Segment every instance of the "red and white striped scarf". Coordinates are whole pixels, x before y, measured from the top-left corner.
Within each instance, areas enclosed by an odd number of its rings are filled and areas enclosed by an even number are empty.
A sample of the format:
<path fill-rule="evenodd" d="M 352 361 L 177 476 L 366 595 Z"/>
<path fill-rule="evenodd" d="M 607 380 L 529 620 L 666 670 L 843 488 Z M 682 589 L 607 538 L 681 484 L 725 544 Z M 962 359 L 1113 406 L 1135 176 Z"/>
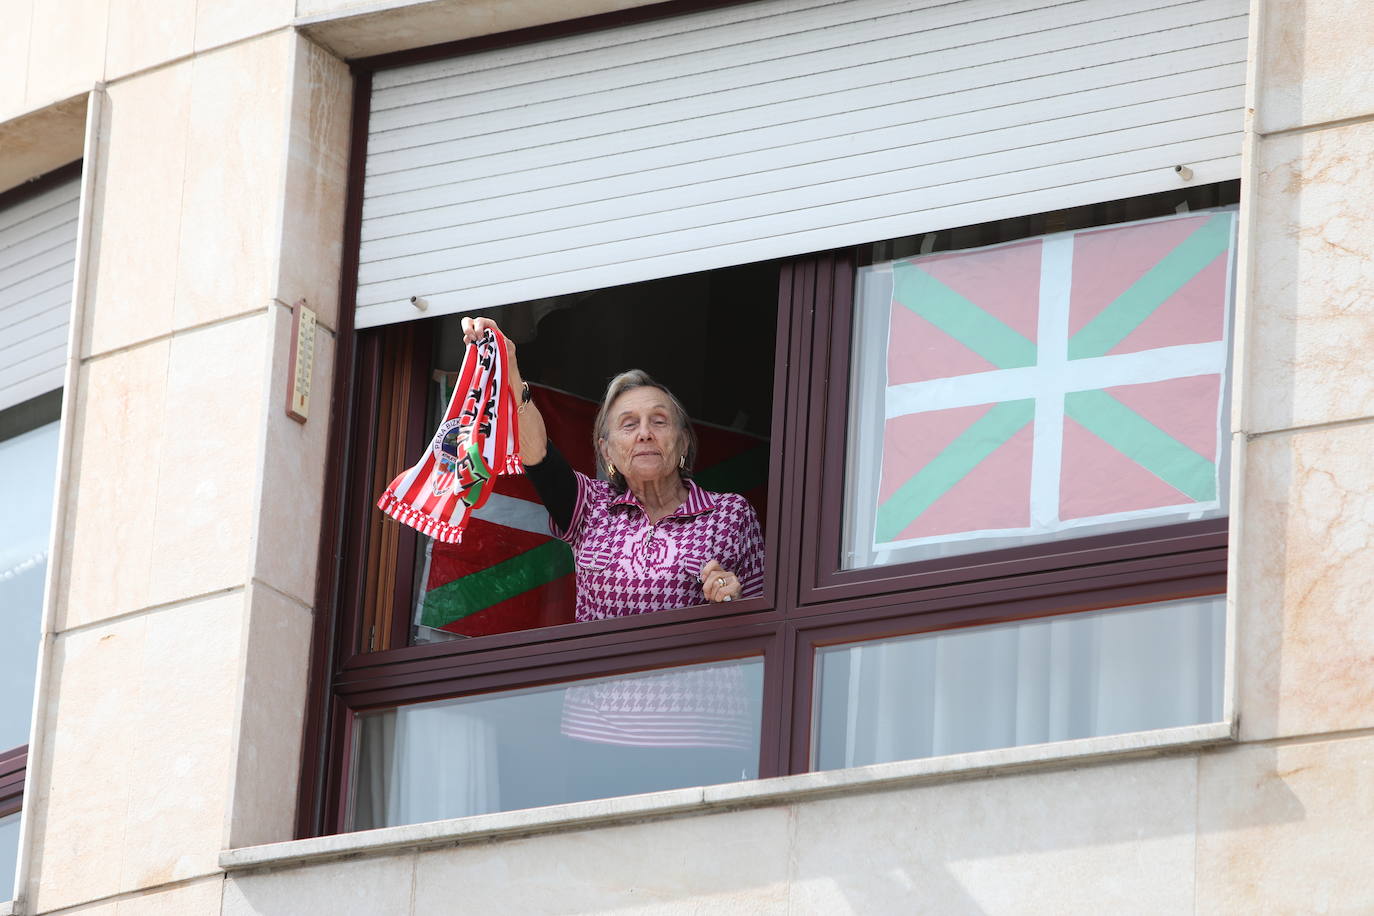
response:
<path fill-rule="evenodd" d="M 394 479 L 378 501 L 378 507 L 390 516 L 444 543 L 459 543 L 471 512 L 485 503 L 494 486 L 489 482 L 494 474 L 523 474 L 520 458 L 516 400 L 507 383 L 506 341 L 499 332 L 489 328 L 477 343 L 468 345 L 456 387 L 442 422 L 419 463 Z"/>

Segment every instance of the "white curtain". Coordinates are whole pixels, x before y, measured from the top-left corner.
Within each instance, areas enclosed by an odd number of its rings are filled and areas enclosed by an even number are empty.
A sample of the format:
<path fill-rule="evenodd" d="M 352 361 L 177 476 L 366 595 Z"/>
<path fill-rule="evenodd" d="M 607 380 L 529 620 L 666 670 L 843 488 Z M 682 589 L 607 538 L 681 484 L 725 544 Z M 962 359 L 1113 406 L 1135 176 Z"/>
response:
<path fill-rule="evenodd" d="M 469 816 L 500 810 L 500 784 L 497 735 L 489 720 L 455 704 L 406 707 L 364 717 L 361 721 L 353 829 L 363 829 Z"/>
<path fill-rule="evenodd" d="M 814 758 L 818 768 L 860 765 L 1210 722 L 1220 719 L 1224 599 L 1219 596 L 823 649 L 818 655 L 819 701 Z"/>
<path fill-rule="evenodd" d="M 397 711 L 396 740 L 388 805 L 389 823 L 403 824 L 488 813 L 499 809 L 499 772 L 495 731 L 488 721 L 461 708 L 440 706 L 432 708 L 403 708 Z"/>

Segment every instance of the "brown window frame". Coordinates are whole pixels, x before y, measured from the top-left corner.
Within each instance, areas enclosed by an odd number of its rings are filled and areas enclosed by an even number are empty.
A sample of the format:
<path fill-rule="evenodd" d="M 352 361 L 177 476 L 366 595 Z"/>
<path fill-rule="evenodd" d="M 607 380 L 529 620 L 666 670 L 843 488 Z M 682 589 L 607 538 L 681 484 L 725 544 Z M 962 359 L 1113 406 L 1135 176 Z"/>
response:
<path fill-rule="evenodd" d="M 413 531 L 381 517 L 373 508 L 381 484 L 413 461 L 432 432 L 424 428 L 423 398 L 404 397 L 427 382 L 431 324 L 418 322 L 354 331 L 362 188 L 372 73 L 379 69 L 730 3 L 674 3 L 357 62 L 336 372 L 326 477 L 310 679 L 297 810 L 298 837 L 344 831 L 355 713 L 420 702 L 678 665 L 755 656 L 765 660 L 760 778 L 808 771 L 815 650 L 822 645 L 1011 621 L 1225 592 L 1226 518 L 872 569 L 839 569 L 853 284 L 868 247 L 801 255 L 780 261 L 768 513 L 764 526 L 768 562 L 763 597 L 730 604 L 678 609 L 640 616 L 569 624 L 411 647 L 408 643 L 409 614 L 389 610 L 412 607 L 409 578 L 418 539 Z M 368 564 L 384 540 L 391 571 Z"/>

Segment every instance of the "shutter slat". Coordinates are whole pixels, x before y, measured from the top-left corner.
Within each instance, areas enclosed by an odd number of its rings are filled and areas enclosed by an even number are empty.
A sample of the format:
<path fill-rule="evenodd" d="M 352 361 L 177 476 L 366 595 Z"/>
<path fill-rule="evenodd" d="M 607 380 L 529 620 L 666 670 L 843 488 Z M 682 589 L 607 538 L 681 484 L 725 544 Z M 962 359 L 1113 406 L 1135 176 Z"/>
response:
<path fill-rule="evenodd" d="M 959 159 L 911 165 L 905 148 L 865 157 L 866 164 L 845 170 L 846 179 L 826 180 L 835 173 L 830 163 L 716 182 L 708 187 L 690 187 L 641 196 L 641 206 L 657 208 L 611 220 L 597 220 L 598 204 L 471 224 L 422 235 L 445 243 L 443 247 L 408 256 L 403 253 L 424 242 L 408 235 L 380 241 L 367 249 L 376 258 L 360 266 L 360 283 L 414 276 L 436 260 L 452 262 L 456 257 L 479 264 L 523 256 L 530 234 L 539 231 L 548 248 L 559 249 L 667 233 L 709 230 L 721 224 L 845 202 L 861 197 L 881 196 L 887 188 L 915 189 L 992 177 L 1009 170 L 1077 161 L 1082 156 L 1123 152 L 1153 144 L 1181 142 L 1193 137 L 1228 133 L 1238 126 L 1237 115 L 1224 103 L 1234 90 L 1152 104 L 1154 119 L 1137 128 L 1113 132 L 1090 129 L 1094 119 L 1081 118 L 1065 124 L 1064 132 L 1089 124 L 1084 133 L 1053 144 L 1030 145 L 1025 141 L 1042 133 L 1045 124 L 968 137 Z M 1174 120 L 1165 119 L 1184 101 L 1192 102 L 1203 113 Z M 1112 121 L 1109 113 L 1096 119 L 1096 126 Z"/>
<path fill-rule="evenodd" d="M 75 252 L 75 238 L 70 238 L 50 247 L 35 251 L 27 258 L 19 261 L 0 271 L 0 301 L 9 301 L 14 294 L 11 290 L 22 289 L 30 289 L 30 281 L 41 281 L 46 277 L 52 276 L 52 271 L 73 264 Z"/>
<path fill-rule="evenodd" d="M 2 217 L 14 215 L 7 210 L 0 211 L 0 223 L 7 223 L 0 227 L 0 251 L 34 235 L 76 219 L 78 203 L 74 200 L 45 201 L 46 194 L 38 198 L 26 201 L 22 204 L 17 205 L 12 209 L 21 209 L 36 203 L 42 206 L 22 219 L 12 219 L 7 222 Z"/>
<path fill-rule="evenodd" d="M 943 223 L 910 217 L 930 211 L 956 211 L 960 200 L 967 200 L 967 179 L 952 174 L 944 183 L 842 201 L 804 211 L 784 211 L 741 222 L 719 224 L 695 233 L 666 233 L 637 239 L 629 252 L 621 241 L 528 255 L 518 260 L 478 263 L 468 267 L 441 269 L 444 263 L 454 264 L 453 257 L 434 256 L 435 273 L 359 285 L 359 305 L 377 305 L 419 294 L 429 299 L 431 312 L 449 303 L 454 309 L 501 304 L 484 298 L 469 300 L 462 298 L 466 290 L 493 287 L 505 276 L 513 281 L 582 271 L 589 267 L 612 267 L 618 263 L 681 255 L 769 239 L 802 238 L 838 238 L 837 247 L 871 240 L 868 225 L 908 218 L 910 227 L 877 236 L 887 238 L 968 224 L 962 218 Z M 1081 163 L 1072 161 L 1021 169 L 1014 168 L 1025 160 L 1024 150 L 999 154 L 1007 169 L 986 176 L 979 187 L 994 196 L 1024 196 L 1034 191 L 1058 189 L 1066 192 L 1065 202 L 1050 210 L 1095 201 L 1091 199 L 1070 203 L 1067 194 L 1081 173 Z M 1229 133 L 1161 147 L 1179 161 L 1191 163 L 1225 159 L 1234 151 L 1234 134 Z M 1100 163 L 1109 175 L 1128 176 L 1155 170 L 1160 146 L 1101 156 Z M 1007 207 L 973 221 L 1007 218 L 1023 212 Z M 761 246 L 774 252 L 752 260 L 784 256 L 788 251 Z M 791 253 L 833 247 L 828 243 L 793 249 Z"/>
<path fill-rule="evenodd" d="M 61 386 L 63 382 L 75 256 L 80 179 L 76 178 L 0 210 L 0 410 Z"/>
<path fill-rule="evenodd" d="M 63 320 L 53 326 L 34 330 L 27 336 L 16 339 L 6 348 L 6 358 L 10 366 L 22 366 L 55 349 L 65 348 L 67 337 L 67 322 Z"/>
<path fill-rule="evenodd" d="M 1165 47 L 1188 35 L 1173 10 L 1158 10 L 1048 28 L 1055 10 L 1035 12 L 1034 33 L 1017 34 L 1018 16 L 978 24 L 984 31 L 996 26 L 1009 33 L 996 40 L 968 41 L 972 36 L 960 33 L 948 36 L 950 43 L 916 58 L 911 55 L 913 36 L 901 35 L 869 42 L 859 47 L 843 47 L 735 68 L 723 68 L 619 88 L 605 75 L 583 95 L 530 103 L 527 89 L 515 98 L 516 107 L 447 118 L 426 118 L 429 106 L 416 106 L 409 127 L 369 133 L 370 155 L 453 141 L 469 143 L 480 149 L 482 140 L 495 136 L 505 148 L 561 142 L 725 112 L 754 110 L 764 106 L 810 98 L 825 92 L 874 86 L 918 75 L 944 78 L 958 89 L 966 68 L 1055 51 L 1075 50 L 1106 42 L 1137 42 L 1149 35 Z M 1240 16 L 1211 20 L 1237 37 L 1242 33 Z M 1199 0 L 1188 6 L 1215 5 L 1215 0 Z"/>
<path fill-rule="evenodd" d="M 979 68 L 963 87 L 947 84 L 940 76 L 915 78 L 770 108 L 765 116 L 701 119 L 650 132 L 619 131 L 612 151 L 604 138 L 543 146 L 455 163 L 430 164 L 437 157 L 458 153 L 427 147 L 404 163 L 390 155 L 371 157 L 365 195 L 369 204 L 388 195 L 417 190 L 412 200 L 452 184 L 483 183 L 486 193 L 528 189 L 529 174 L 546 186 L 560 178 L 604 177 L 651 170 L 711 157 L 771 148 L 779 142 L 778 124 L 787 125 L 784 140 L 794 137 L 801 140 L 857 134 L 879 119 L 882 124 L 902 123 L 929 105 L 932 116 L 980 108 L 980 98 L 989 106 L 1036 101 L 1093 87 L 1120 85 L 1165 74 L 1196 71 L 1200 89 L 1229 82 L 1225 74 L 1206 72 L 1229 64 L 1244 67 L 1246 49 L 1243 22 L 1207 30 L 1233 37 L 1221 43 L 1121 60 L 1124 48 L 1099 46 L 1095 55 L 1068 52 L 1037 57 L 1034 61 L 1005 60 Z M 574 161 L 579 165 L 575 172 L 551 167 Z M 405 166 L 398 172 L 375 171 L 389 164 Z M 367 211 L 383 215 L 400 210 Z M 500 175 L 500 183 L 482 180 Z"/>
<path fill-rule="evenodd" d="M 546 61 L 613 48 L 622 54 L 621 47 L 630 44 L 646 44 L 657 38 L 673 37 L 675 41 L 691 41 L 690 36 L 718 28 L 748 23 L 751 30 L 767 32 L 769 20 L 779 17 L 796 18 L 813 9 L 845 6 L 843 0 L 766 0 L 648 22 L 628 27 L 582 34 L 554 42 L 535 43 L 392 69 L 375 74 L 374 90 L 383 91 L 406 86 L 415 86 L 457 75 L 470 74 L 537 61 Z M 905 4 L 913 10 L 941 4 L 948 0 L 912 0 Z M 904 0 L 886 0 L 890 4 L 901 4 Z"/>
<path fill-rule="evenodd" d="M 454 141 L 421 143 L 393 153 L 370 151 L 368 177 L 437 164 L 463 165 L 450 173 L 477 176 L 485 163 L 506 171 L 505 158 L 529 150 L 541 152 L 542 157 L 526 167 L 543 167 L 560 162 L 589 161 L 618 149 L 648 148 L 713 137 L 729 138 L 738 132 L 775 126 L 785 129 L 788 125 L 831 114 L 879 108 L 885 104 L 1000 86 L 1011 86 L 1022 80 L 1059 75 L 1065 92 L 1084 88 L 1085 69 L 1095 64 L 1146 59 L 1154 54 L 1132 37 L 1021 58 L 1002 58 L 973 65 L 953 52 L 934 52 L 906 65 L 858 65 L 828 81 L 823 91 L 807 95 L 803 87 L 788 92 L 796 98 L 766 105 L 749 105 L 739 110 L 715 110 L 681 117 L 669 124 L 640 127 L 612 118 L 601 124 L 602 133 L 590 132 L 586 125 L 557 125 L 558 134 L 512 128 L 502 137 L 464 137 Z M 1227 19 L 1201 25 L 1189 35 L 1202 41 L 1200 48 L 1231 41 L 1228 48 L 1217 50 L 1216 63 L 1244 60 L 1245 25 L 1243 19 Z M 1236 43 L 1243 45 L 1238 58 L 1233 51 Z M 570 136 L 577 129 L 585 136 Z"/>
<path fill-rule="evenodd" d="M 513 105 L 528 109 L 532 119 L 543 119 L 537 105 L 556 106 L 565 117 L 605 110 L 607 85 L 618 85 L 614 103 L 622 107 L 679 97 L 705 85 L 735 86 L 847 68 L 854 60 L 909 59 L 912 44 L 928 41 L 942 47 L 970 45 L 1082 21 L 1096 11 L 1072 0 L 980 0 L 970 3 L 939 6 L 918 19 L 895 3 L 890 10 L 865 9 L 866 18 L 857 22 L 801 23 L 772 35 L 748 33 L 723 46 L 716 44 L 722 36 L 703 36 L 692 46 L 675 39 L 671 47 L 645 44 L 619 49 L 612 67 L 604 66 L 605 55 L 581 55 L 579 68 L 556 67 L 553 61 L 540 61 L 518 68 L 504 68 L 484 77 L 455 78 L 426 86 L 427 92 L 376 93 L 382 108 L 371 117 L 370 130 L 378 135 L 413 124 L 486 113 L 508 114 Z M 1158 0 L 1121 0 L 1123 8 L 1114 12 L 1148 11 Z M 405 105 L 388 107 L 389 96 L 400 96 Z M 831 20 L 842 14 L 843 4 L 832 8 Z"/>
<path fill-rule="evenodd" d="M 365 205 L 369 255 L 379 258 L 399 253 L 382 241 L 414 232 L 456 228 L 482 222 L 485 236 L 502 231 L 497 227 L 523 215 L 537 215 L 549 230 L 585 219 L 594 221 L 605 216 L 605 201 L 615 200 L 618 209 L 630 214 L 673 205 L 668 199 L 688 189 L 697 203 L 735 192 L 729 180 L 747 176 L 746 190 L 809 179 L 805 174 L 842 165 L 851 174 L 875 171 L 892 158 L 902 167 L 943 153 L 948 141 L 963 138 L 969 143 L 958 151 L 963 156 L 987 144 L 1015 143 L 1030 132 L 1034 140 L 1077 136 L 1107 131 L 1129 113 L 1133 122 L 1148 123 L 1232 108 L 1243 92 L 1244 64 L 1234 64 L 1228 70 L 1231 86 L 1187 95 L 1194 81 L 1193 74 L 1178 74 L 1125 87 L 1108 87 L 1018 106 L 1016 122 L 999 131 L 987 131 L 988 117 L 982 110 L 959 112 L 957 98 L 924 106 L 930 117 L 856 134 L 836 125 L 835 135 L 781 147 L 631 171 L 613 177 L 507 193 L 498 198 L 480 198 L 481 186 L 468 182 L 457 188 L 441 187 L 426 195 L 407 195 L 407 207 L 388 206 L 396 215 L 382 215 L 383 207 Z M 512 216 L 492 220 L 488 215 L 495 205 Z M 538 224 L 518 231 L 539 230 Z"/>
<path fill-rule="evenodd" d="M 416 318 L 409 296 L 424 295 L 432 315 L 822 249 L 1020 214 L 1040 199 L 1084 203 L 1178 187 L 1172 165 L 1189 163 L 1200 182 L 1238 175 L 1247 24 L 1245 0 L 948 0 L 912 6 L 898 0 L 772 1 L 403 68 L 376 75 L 365 182 L 357 326 Z"/>
<path fill-rule="evenodd" d="M 7 329 L 46 312 L 55 312 L 64 316 L 69 307 L 71 290 L 69 286 L 60 284 L 55 288 L 44 293 L 27 298 L 19 302 L 0 308 L 0 335 L 4 334 Z"/>
<path fill-rule="evenodd" d="M 44 193 L 30 197 L 19 203 L 0 209 L 0 239 L 4 238 L 3 234 L 18 224 L 38 217 L 53 210 L 76 204 L 79 193 L 79 181 L 69 184 L 64 183 L 60 188 L 53 188 Z"/>
<path fill-rule="evenodd" d="M 644 259 L 617 259 L 609 263 L 570 267 L 560 271 L 428 294 L 431 313 L 440 314 L 488 308 L 492 306 L 565 294 L 568 289 L 594 289 L 711 269 L 721 265 L 765 260 L 828 247 L 843 227 L 824 227 L 782 235 L 731 242 L 712 248 L 700 248 Z M 1064 177 L 1062 184 L 1029 190 L 1019 186 L 997 198 L 927 208 L 914 221 L 910 213 L 866 219 L 853 236 L 872 229 L 876 237 L 887 238 L 932 231 L 955 225 L 973 223 L 1151 193 L 1158 190 L 1157 170 L 1145 168 L 1077 183 Z M 1232 179 L 1241 167 L 1239 153 L 1208 159 L 1189 158 L 1196 180 L 1205 183 Z M 414 319 L 413 309 L 408 302 L 381 302 L 372 307 L 373 325 Z M 1197 141 L 1181 152 L 1198 153 L 1207 151 L 1206 141 Z"/>
<path fill-rule="evenodd" d="M 19 304 L 31 297 L 41 295 L 70 284 L 74 265 L 72 261 L 57 263 L 35 274 L 24 277 L 0 277 L 0 281 L 14 280 L 14 282 L 0 290 L 0 310 Z"/>
<path fill-rule="evenodd" d="M 35 313 L 5 326 L 3 332 L 16 348 L 28 340 L 59 327 L 65 329 L 68 318 L 67 310 L 63 308 L 51 308 Z M 63 301 L 60 305 L 69 306 L 69 302 Z"/>
<path fill-rule="evenodd" d="M 21 262 L 38 257 L 48 255 L 55 251 L 69 251 L 68 259 L 74 255 L 76 220 L 72 219 L 58 224 L 54 227 L 22 239 L 7 247 L 0 247 L 0 274 L 19 267 Z"/>

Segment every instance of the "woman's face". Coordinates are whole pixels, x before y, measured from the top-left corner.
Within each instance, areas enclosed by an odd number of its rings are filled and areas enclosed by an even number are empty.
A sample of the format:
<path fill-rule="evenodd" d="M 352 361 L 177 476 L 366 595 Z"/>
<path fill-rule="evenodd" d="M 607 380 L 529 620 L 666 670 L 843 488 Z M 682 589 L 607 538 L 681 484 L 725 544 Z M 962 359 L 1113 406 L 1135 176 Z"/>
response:
<path fill-rule="evenodd" d="M 683 437 L 675 422 L 673 410 L 665 392 L 654 387 L 639 387 L 621 394 L 612 404 L 608 416 L 608 433 L 602 445 L 604 458 L 620 472 L 633 489 L 638 484 L 665 479 L 676 474 L 683 447 Z"/>

